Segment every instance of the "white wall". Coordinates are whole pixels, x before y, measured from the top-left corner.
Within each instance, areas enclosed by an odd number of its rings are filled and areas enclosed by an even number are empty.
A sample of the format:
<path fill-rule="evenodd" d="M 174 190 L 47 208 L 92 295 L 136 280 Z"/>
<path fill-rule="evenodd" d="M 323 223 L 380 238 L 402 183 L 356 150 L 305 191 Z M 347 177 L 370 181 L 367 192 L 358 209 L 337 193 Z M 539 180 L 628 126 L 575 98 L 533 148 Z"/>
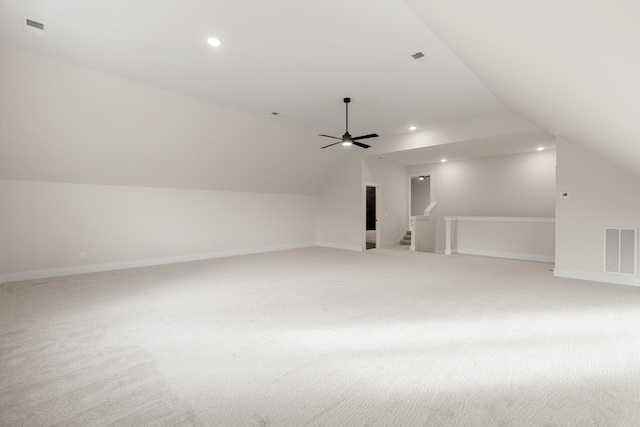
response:
<path fill-rule="evenodd" d="M 552 218 L 532 218 L 514 217 L 502 218 L 480 217 L 455 217 L 458 219 L 452 221 L 452 241 L 452 253 L 458 253 L 516 259 L 549 262 L 555 262 L 555 224 Z"/>
<path fill-rule="evenodd" d="M 413 250 L 417 251 L 435 253 L 435 224 L 436 226 L 435 218 L 420 216 L 414 216 L 417 218 L 412 218 L 413 222 L 412 234 L 413 246 Z"/>
<path fill-rule="evenodd" d="M 476 159 L 419 166 L 409 166 L 406 171 L 411 175 L 431 175 L 432 189 L 431 199 L 438 203 L 432 215 L 436 221 L 436 253 L 444 253 L 445 245 L 445 216 L 538 217 L 555 217 L 555 151 L 548 151 Z"/>
<path fill-rule="evenodd" d="M 337 170 L 332 173 L 332 177 L 318 195 L 317 230 L 317 240 L 319 245 L 324 246 L 358 251 L 363 250 L 362 241 L 362 236 L 365 225 L 362 207 L 364 202 L 364 193 L 362 189 L 362 159 L 353 153 L 336 148 L 346 156 L 344 163 Z M 356 148 L 352 146 L 349 150 Z"/>
<path fill-rule="evenodd" d="M 4 255 L 1 268 L 6 281 L 98 270 L 100 265 L 115 268 L 212 257 L 279 249 L 315 245 L 317 196 L 173 189 L 3 180 L 2 185 L 3 201 L 0 214 L 2 220 Z M 87 254 L 83 261 L 78 256 L 81 250 Z"/>
<path fill-rule="evenodd" d="M 266 111 L 264 117 L 242 113 L 225 107 L 129 81 L 89 69 L 31 54 L 0 45 L 0 179 L 174 188 L 317 195 L 342 157 L 340 150 L 318 150 L 326 141 L 313 132 L 281 123 Z"/>
<path fill-rule="evenodd" d="M 3 275 L 4 270 L 3 263 L 4 258 L 3 245 L 4 225 L 3 216 L 4 218 L 3 209 L 4 204 L 5 206 L 4 195 L 4 182 L 0 179 L 0 284 L 4 282 Z"/>
<path fill-rule="evenodd" d="M 557 199 L 556 220 L 556 275 L 561 276 L 616 283 L 640 285 L 637 277 L 622 276 L 603 272 L 604 235 L 602 230 L 606 227 L 640 228 L 640 179 L 616 166 L 566 140 L 559 138 L 557 142 L 558 162 L 558 173 L 557 192 L 570 192 L 570 198 Z"/>
<path fill-rule="evenodd" d="M 390 163 L 382 159 L 372 158 L 367 158 L 363 160 L 363 173 L 362 175 L 363 183 L 375 183 L 381 185 L 381 212 L 378 212 L 378 226 L 382 229 L 381 240 L 382 245 L 397 243 L 409 228 L 408 199 L 407 176 L 405 167 Z"/>
<path fill-rule="evenodd" d="M 0 271 L 10 281 L 36 273 L 41 275 L 89 271 L 97 265 L 119 267 L 231 254 L 312 244 L 316 244 L 316 196 L 344 156 L 340 150 L 318 150 L 324 142 L 313 132 L 280 123 L 267 112 L 259 117 L 84 68 L 0 45 L 0 198 L 0 243 L 2 247 Z M 78 251 L 86 251 L 86 259 L 78 260 Z"/>

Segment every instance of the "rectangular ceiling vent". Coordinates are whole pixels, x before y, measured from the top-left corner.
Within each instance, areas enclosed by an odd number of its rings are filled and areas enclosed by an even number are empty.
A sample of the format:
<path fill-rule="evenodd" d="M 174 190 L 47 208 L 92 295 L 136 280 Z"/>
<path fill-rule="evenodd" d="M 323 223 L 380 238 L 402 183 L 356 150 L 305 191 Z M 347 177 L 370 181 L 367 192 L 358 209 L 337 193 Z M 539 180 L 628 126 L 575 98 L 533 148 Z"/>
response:
<path fill-rule="evenodd" d="M 620 228 L 605 228 L 605 271 L 609 273 L 615 273 L 629 275 L 637 275 L 637 234 L 636 229 Z"/>
<path fill-rule="evenodd" d="M 40 35 L 44 35 L 45 33 L 45 25 L 42 23 L 31 19 L 25 18 L 25 19 L 23 27 L 25 31 L 36 34 Z"/>

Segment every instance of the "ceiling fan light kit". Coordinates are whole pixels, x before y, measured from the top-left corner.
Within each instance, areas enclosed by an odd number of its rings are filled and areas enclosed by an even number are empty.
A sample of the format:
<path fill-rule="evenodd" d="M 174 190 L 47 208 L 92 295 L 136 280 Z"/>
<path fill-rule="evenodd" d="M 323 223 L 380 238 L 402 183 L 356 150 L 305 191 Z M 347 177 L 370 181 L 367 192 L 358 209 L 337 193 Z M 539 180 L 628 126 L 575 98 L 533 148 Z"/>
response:
<path fill-rule="evenodd" d="M 366 149 L 370 147 L 369 145 L 358 142 L 359 140 L 377 137 L 380 136 L 375 133 L 356 137 L 352 137 L 348 131 L 348 105 L 351 101 L 349 97 L 343 99 L 345 104 L 346 112 L 346 130 L 342 138 L 340 138 L 328 135 L 322 134 L 319 136 L 340 140 L 339 142 L 333 143 L 320 148 L 322 149 L 327 148 L 341 143 L 346 147 L 351 146 L 352 144 Z"/>

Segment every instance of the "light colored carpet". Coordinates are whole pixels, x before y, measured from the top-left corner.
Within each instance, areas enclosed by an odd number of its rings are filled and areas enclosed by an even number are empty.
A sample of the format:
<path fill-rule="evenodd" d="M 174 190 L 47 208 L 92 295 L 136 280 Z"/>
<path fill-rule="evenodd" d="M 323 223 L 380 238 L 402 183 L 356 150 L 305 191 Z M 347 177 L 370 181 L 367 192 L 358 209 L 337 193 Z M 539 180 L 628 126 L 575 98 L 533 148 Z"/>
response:
<path fill-rule="evenodd" d="M 5 426 L 610 426 L 640 426 L 640 289 L 553 278 L 548 264 L 463 256 L 447 256 L 379 248 L 361 253 L 319 248 L 299 250 L 1 285 L 0 300 L 0 425 Z"/>

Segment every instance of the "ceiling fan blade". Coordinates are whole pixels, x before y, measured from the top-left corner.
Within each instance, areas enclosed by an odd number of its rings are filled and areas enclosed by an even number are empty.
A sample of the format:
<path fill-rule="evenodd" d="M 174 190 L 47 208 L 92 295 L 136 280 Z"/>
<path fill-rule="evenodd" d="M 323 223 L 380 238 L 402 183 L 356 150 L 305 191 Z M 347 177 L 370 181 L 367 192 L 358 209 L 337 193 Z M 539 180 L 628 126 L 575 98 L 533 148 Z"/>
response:
<path fill-rule="evenodd" d="M 365 136 L 360 136 L 352 138 L 353 141 L 358 140 L 370 138 L 379 137 L 379 135 L 374 133 L 373 134 L 363 135 Z"/>
<path fill-rule="evenodd" d="M 340 138 L 336 137 L 323 134 L 319 135 L 319 136 L 331 138 L 336 139 L 342 140 L 342 138 Z"/>
<path fill-rule="evenodd" d="M 332 146 L 335 145 L 339 144 L 343 141 L 341 141 L 331 144 L 321 147 L 321 149 L 327 148 Z"/>
<path fill-rule="evenodd" d="M 370 145 L 364 144 L 356 141 L 352 141 L 352 145 L 353 144 L 366 149 L 370 147 Z"/>

